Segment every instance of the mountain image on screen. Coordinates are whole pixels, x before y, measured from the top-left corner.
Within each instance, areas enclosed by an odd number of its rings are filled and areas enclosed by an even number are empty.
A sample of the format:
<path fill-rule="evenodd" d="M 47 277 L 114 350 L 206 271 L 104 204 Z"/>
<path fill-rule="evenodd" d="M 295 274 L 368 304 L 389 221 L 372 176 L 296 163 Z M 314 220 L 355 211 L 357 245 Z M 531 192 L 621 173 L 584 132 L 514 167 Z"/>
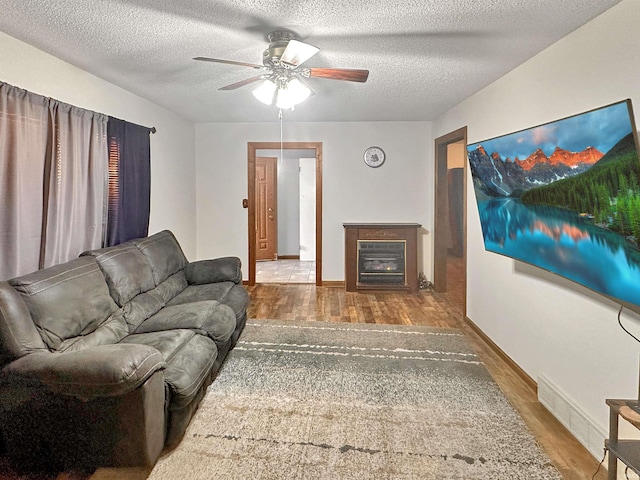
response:
<path fill-rule="evenodd" d="M 603 154 L 593 147 L 587 147 L 583 152 L 570 152 L 557 146 L 550 158 L 539 148 L 524 160 L 507 158 L 503 162 L 498 151 L 489 155 L 481 144 L 476 149 L 469 153 L 469 160 L 478 182 L 473 184 L 490 196 L 518 196 L 527 190 L 551 183 L 555 181 L 577 175 L 586 171 L 604 156 Z"/>
<path fill-rule="evenodd" d="M 640 305 L 640 165 L 635 128 L 630 99 L 578 115 L 499 137 L 468 145 L 467 151 L 486 249 L 532 264 L 566 277 L 603 294 L 633 305 Z"/>

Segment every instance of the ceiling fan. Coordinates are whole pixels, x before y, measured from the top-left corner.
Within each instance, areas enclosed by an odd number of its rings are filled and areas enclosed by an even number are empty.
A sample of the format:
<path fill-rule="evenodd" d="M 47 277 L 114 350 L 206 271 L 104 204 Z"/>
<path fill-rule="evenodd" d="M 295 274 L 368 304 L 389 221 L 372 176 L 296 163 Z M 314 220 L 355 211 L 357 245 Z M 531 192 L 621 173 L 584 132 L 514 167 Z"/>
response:
<path fill-rule="evenodd" d="M 221 87 L 219 90 L 233 90 L 263 80 L 263 84 L 254 91 L 254 95 L 262 102 L 269 105 L 274 103 L 281 109 L 291 108 L 305 99 L 311 94 L 311 90 L 304 84 L 303 78 L 319 78 L 359 82 L 366 82 L 370 71 L 359 69 L 320 68 L 309 68 L 300 66 L 320 50 L 316 47 L 298 40 L 293 32 L 285 30 L 276 30 L 268 35 L 269 46 L 263 53 L 263 65 L 220 59 L 204 57 L 195 57 L 194 60 L 236 65 L 251 68 L 262 71 L 259 75 Z"/>

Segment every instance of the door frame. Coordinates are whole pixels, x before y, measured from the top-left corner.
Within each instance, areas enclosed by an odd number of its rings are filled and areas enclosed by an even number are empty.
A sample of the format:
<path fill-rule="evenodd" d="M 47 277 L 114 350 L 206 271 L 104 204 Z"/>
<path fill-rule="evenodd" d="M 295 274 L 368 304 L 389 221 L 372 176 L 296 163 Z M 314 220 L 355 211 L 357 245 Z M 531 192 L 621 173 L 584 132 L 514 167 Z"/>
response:
<path fill-rule="evenodd" d="M 316 209 L 315 213 L 316 221 L 316 286 L 322 286 L 322 142 L 248 142 L 248 158 L 247 162 L 248 184 L 248 250 L 249 274 L 248 285 L 253 287 L 256 283 L 256 241 L 255 222 L 256 218 L 255 191 L 255 175 L 256 151 L 264 149 L 276 150 L 285 149 L 307 149 L 315 151 L 316 198 Z"/>
<path fill-rule="evenodd" d="M 449 220 L 448 197 L 447 148 L 449 144 L 463 142 L 466 150 L 467 140 L 467 127 L 465 126 L 435 139 L 435 209 L 434 230 L 434 268 L 433 287 L 436 292 L 447 292 L 447 252 L 448 248 L 446 231 Z M 467 245 L 467 163 L 465 161 L 463 175 L 463 249 L 464 283 L 463 289 L 464 295 L 464 307 L 466 316 L 466 292 L 467 274 L 466 267 Z"/>

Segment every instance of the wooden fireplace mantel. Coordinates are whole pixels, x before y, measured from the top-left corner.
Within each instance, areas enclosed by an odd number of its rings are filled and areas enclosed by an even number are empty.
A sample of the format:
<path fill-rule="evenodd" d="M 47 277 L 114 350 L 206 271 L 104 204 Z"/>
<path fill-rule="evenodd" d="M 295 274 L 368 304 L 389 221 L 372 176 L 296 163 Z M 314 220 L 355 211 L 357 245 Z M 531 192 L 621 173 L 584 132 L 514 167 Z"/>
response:
<path fill-rule="evenodd" d="M 422 225 L 415 223 L 344 223 L 345 233 L 345 284 L 346 290 L 351 292 L 369 290 L 404 290 L 414 292 L 418 291 L 419 285 L 418 281 L 417 250 L 418 229 Z M 391 285 L 372 285 L 358 281 L 358 241 L 405 241 L 405 275 L 403 284 Z"/>

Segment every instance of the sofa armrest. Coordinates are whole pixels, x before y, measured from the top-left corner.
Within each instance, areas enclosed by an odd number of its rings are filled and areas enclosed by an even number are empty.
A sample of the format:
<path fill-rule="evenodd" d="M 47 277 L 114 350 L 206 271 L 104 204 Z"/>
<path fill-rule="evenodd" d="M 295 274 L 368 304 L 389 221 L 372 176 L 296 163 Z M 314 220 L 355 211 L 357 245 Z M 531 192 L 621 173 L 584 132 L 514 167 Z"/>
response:
<path fill-rule="evenodd" d="M 157 371 L 164 369 L 166 365 L 159 351 L 149 346 L 129 344 L 118 344 L 93 347 L 78 351 L 58 353 L 39 352 L 26 355 L 5 366 L 0 373 L 10 382 L 16 381 L 34 386 L 43 386 L 53 393 L 72 396 L 87 400 L 99 397 L 119 396 L 133 390 L 141 385 Z"/>
<path fill-rule="evenodd" d="M 239 258 L 235 257 L 223 257 L 219 258 L 191 262 L 185 266 L 185 273 L 189 284 L 203 284 L 230 281 L 240 285 L 242 281 L 241 262 Z"/>

